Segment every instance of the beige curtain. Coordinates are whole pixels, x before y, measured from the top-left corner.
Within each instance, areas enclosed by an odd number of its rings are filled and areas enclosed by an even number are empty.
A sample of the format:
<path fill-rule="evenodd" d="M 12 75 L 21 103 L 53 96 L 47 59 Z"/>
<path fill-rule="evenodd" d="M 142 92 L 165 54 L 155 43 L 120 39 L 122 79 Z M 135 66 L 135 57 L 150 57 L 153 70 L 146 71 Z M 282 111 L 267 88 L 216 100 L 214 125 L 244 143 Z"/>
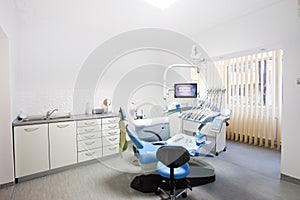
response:
<path fill-rule="evenodd" d="M 282 88 L 282 50 L 275 50 L 277 51 L 272 51 L 223 60 L 214 62 L 214 65 L 222 80 L 223 84 L 227 91 L 225 96 L 226 100 L 225 103 L 227 107 L 231 108 L 232 114 L 229 127 L 227 129 L 227 139 L 229 139 L 242 142 L 261 146 L 280 149 L 281 134 L 280 130 L 281 122 Z"/>

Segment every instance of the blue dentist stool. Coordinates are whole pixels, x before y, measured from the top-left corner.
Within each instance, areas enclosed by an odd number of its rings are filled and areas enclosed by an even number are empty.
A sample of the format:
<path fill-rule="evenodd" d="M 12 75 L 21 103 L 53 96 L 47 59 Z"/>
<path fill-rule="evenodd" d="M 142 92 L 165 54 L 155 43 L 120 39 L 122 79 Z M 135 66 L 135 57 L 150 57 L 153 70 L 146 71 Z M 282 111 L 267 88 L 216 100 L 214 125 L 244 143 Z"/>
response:
<path fill-rule="evenodd" d="M 162 146 L 156 151 L 156 156 L 159 161 L 157 164 L 157 171 L 162 177 L 166 178 L 169 183 L 168 186 L 169 193 L 165 190 L 159 187 L 156 193 L 157 195 L 161 193 L 168 195 L 169 199 L 173 200 L 180 196 L 185 197 L 187 196 L 187 188 L 191 189 L 186 182 L 184 189 L 177 193 L 176 192 L 177 183 L 185 182 L 184 178 L 188 175 L 190 171 L 190 167 L 188 163 L 190 156 L 188 150 L 181 146 Z"/>

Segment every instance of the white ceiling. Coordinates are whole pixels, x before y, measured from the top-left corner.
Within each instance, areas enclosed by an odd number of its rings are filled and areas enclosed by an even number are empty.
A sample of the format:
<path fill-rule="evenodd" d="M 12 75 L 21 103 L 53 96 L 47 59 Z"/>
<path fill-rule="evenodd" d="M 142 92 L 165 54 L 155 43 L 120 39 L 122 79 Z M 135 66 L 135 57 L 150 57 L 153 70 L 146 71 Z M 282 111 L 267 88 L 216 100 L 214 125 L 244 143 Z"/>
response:
<path fill-rule="evenodd" d="M 243 16 L 250 14 L 259 10 L 277 3 L 284 0 L 193 0 L 179 0 L 167 9 L 161 10 L 149 4 L 143 0 L 84 0 L 50 0 L 46 1 L 34 0 L 14 0 L 16 5 L 17 12 L 21 23 L 33 24 L 36 22 L 39 24 L 44 22 L 51 23 L 70 23 L 79 25 L 88 24 L 89 28 L 100 26 L 107 28 L 114 28 L 114 26 L 121 26 L 129 28 L 146 27 L 163 27 L 188 33 L 192 35 Z"/>

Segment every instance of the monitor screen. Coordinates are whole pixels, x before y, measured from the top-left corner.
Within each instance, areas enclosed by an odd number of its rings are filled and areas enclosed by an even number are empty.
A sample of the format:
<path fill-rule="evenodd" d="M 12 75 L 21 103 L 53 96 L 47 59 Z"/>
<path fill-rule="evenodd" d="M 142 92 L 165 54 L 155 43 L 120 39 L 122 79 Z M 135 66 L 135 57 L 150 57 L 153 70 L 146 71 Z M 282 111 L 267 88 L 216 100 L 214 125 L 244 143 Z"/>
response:
<path fill-rule="evenodd" d="M 177 98 L 196 98 L 197 96 L 197 83 L 179 83 L 174 85 L 174 97 Z"/>

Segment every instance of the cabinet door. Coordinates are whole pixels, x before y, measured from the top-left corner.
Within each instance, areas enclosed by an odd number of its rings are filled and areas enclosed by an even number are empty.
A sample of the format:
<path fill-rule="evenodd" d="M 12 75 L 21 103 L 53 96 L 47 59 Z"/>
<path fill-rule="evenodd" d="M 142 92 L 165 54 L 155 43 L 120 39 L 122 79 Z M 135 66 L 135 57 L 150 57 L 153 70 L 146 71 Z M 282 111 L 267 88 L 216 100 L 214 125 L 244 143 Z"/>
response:
<path fill-rule="evenodd" d="M 72 122 L 68 122 L 52 123 L 49 124 L 49 129 L 50 151 L 50 168 L 52 169 L 69 165 L 77 163 L 77 147 L 76 134 L 75 123 L 73 120 Z"/>
<path fill-rule="evenodd" d="M 43 124 L 41 125 L 34 125 L 14 127 L 14 139 L 15 161 L 15 174 L 16 178 L 17 178 L 32 174 L 49 170 L 49 163 L 48 140 L 48 124 Z"/>

